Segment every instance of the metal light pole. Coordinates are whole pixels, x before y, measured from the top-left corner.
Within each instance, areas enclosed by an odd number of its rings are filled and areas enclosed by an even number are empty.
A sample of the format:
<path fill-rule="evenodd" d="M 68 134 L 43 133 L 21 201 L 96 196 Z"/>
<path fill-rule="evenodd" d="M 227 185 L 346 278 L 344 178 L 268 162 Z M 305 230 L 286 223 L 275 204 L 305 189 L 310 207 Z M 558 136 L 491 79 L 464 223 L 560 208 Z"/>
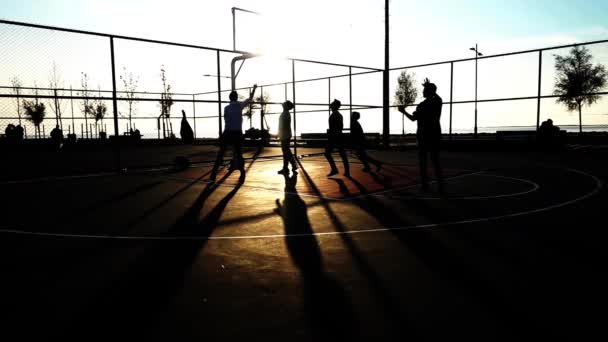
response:
<path fill-rule="evenodd" d="M 232 14 L 233 28 L 233 50 L 236 51 L 236 26 L 235 15 L 236 11 L 240 11 L 248 13 L 256 14 L 257 15 L 261 15 L 260 13 L 253 11 L 235 7 L 232 7 L 231 10 Z"/>
<path fill-rule="evenodd" d="M 205 77 L 209 77 L 224 78 L 231 79 L 231 77 L 229 76 L 220 76 L 208 74 L 204 74 L 201 76 Z"/>
<path fill-rule="evenodd" d="M 385 29 L 384 59 L 383 82 L 383 130 L 382 128 L 383 136 L 383 143 L 384 147 L 388 147 L 390 143 L 390 117 L 389 94 L 389 71 L 390 65 L 389 60 L 390 56 L 389 23 L 389 0 L 385 0 L 385 25 L 384 29 Z"/>
<path fill-rule="evenodd" d="M 220 67 L 220 53 L 221 52 L 217 51 L 217 74 L 219 75 L 204 74 L 201 76 L 206 77 L 214 77 L 217 79 L 218 109 L 218 137 L 221 137 L 223 128 L 222 127 L 222 113 L 221 90 L 221 78 L 231 78 L 227 76 L 221 76 Z"/>
<path fill-rule="evenodd" d="M 477 99 L 478 77 L 478 57 L 483 56 L 483 54 L 479 52 L 478 48 L 478 44 L 476 44 L 474 48 L 470 48 L 470 50 L 475 52 L 475 110 L 474 121 L 475 119 L 474 126 L 474 138 L 477 139 L 478 135 L 478 116 L 477 105 L 478 97 Z"/>

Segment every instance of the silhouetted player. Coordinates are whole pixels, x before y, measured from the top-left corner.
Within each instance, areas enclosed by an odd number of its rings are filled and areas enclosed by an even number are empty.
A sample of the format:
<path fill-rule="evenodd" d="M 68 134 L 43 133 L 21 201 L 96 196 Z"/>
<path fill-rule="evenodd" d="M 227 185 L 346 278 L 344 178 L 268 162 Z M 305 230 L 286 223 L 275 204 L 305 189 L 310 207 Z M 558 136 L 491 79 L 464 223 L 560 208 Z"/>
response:
<path fill-rule="evenodd" d="M 227 146 L 231 144 L 233 151 L 233 160 L 236 164 L 236 168 L 240 170 L 241 174 L 240 181 L 244 181 L 244 162 L 241 149 L 242 141 L 242 109 L 249 105 L 253 98 L 258 85 L 255 84 L 250 94 L 249 98 L 242 102 L 238 102 L 238 94 L 236 91 L 232 91 L 229 95 L 230 103 L 224 109 L 224 114 L 225 128 L 220 139 L 220 148 L 212 171 L 210 180 L 215 182 L 218 168 L 222 164 L 225 151 Z"/>
<path fill-rule="evenodd" d="M 291 163 L 293 173 L 295 173 L 298 168 L 297 164 L 293 155 L 290 148 L 290 143 L 292 136 L 291 123 L 291 119 L 290 110 L 294 109 L 294 104 L 290 101 L 286 101 L 282 104 L 283 108 L 283 111 L 279 118 L 279 131 L 278 133 L 281 144 L 282 154 L 283 152 L 283 168 L 277 173 L 287 175 L 289 174 L 288 164 Z"/>
<path fill-rule="evenodd" d="M 444 182 L 439 159 L 439 155 L 441 136 L 441 132 L 440 119 L 442 107 L 442 100 L 436 93 L 437 89 L 436 85 L 430 82 L 427 77 L 423 86 L 423 95 L 425 100 L 417 106 L 416 111 L 412 114 L 407 113 L 403 105 L 399 106 L 398 110 L 413 121 L 417 121 L 418 130 L 417 131 L 417 139 L 419 154 L 419 161 L 421 178 L 423 190 L 428 190 L 427 163 L 427 155 L 429 152 L 434 165 L 436 176 L 438 180 L 440 193 L 444 193 Z"/>
<path fill-rule="evenodd" d="M 375 159 L 368 156 L 365 151 L 366 147 L 366 141 L 364 133 L 362 128 L 359 122 L 360 114 L 359 112 L 352 112 L 351 119 L 350 133 L 352 147 L 355 153 L 360 160 L 364 165 L 363 172 L 370 172 L 371 170 L 369 164 L 370 162 L 375 165 L 378 172 L 382 166 L 381 162 Z"/>
<path fill-rule="evenodd" d="M 350 176 L 348 159 L 344 150 L 344 144 L 342 131 L 343 129 L 343 116 L 337 111 L 341 106 L 341 102 L 336 99 L 330 104 L 331 114 L 329 117 L 328 142 L 325 151 L 325 156 L 329 163 L 331 168 L 330 173 L 326 176 L 330 177 L 338 174 L 339 173 L 332 155 L 333 149 L 337 148 L 344 164 L 344 172 L 345 176 Z"/>

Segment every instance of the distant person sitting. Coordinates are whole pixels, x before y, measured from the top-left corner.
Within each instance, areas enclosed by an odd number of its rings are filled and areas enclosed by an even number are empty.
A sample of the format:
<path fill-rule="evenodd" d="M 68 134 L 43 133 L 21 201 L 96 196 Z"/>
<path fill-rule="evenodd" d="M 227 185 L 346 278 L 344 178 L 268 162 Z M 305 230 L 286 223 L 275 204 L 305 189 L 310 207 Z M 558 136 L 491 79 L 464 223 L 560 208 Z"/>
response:
<path fill-rule="evenodd" d="M 182 111 L 182 117 L 180 131 L 180 135 L 183 142 L 187 144 L 190 144 L 194 142 L 194 134 L 192 129 L 190 125 L 187 120 L 185 111 L 183 109 Z"/>
<path fill-rule="evenodd" d="M 430 82 L 427 77 L 423 85 L 423 95 L 425 100 L 417 106 L 416 111 L 412 114 L 405 112 L 405 106 L 401 105 L 397 109 L 412 121 L 417 121 L 417 142 L 419 153 L 419 157 L 420 173 L 423 191 L 428 190 L 427 161 L 427 155 L 430 154 L 432 160 L 435 168 L 435 172 L 439 185 L 439 192 L 444 194 L 444 181 L 439 159 L 439 155 L 441 138 L 441 132 L 440 119 L 442 107 L 442 100 L 436 93 L 437 89 L 436 85 Z"/>
<path fill-rule="evenodd" d="M 135 129 L 134 132 L 131 128 L 131 133 L 130 133 L 132 137 L 136 140 L 142 139 L 141 138 L 142 136 L 139 130 L 140 129 Z"/>
<path fill-rule="evenodd" d="M 341 106 L 341 102 L 336 99 L 330 104 L 331 113 L 329 117 L 329 129 L 327 130 L 328 136 L 327 144 L 324 154 L 330 165 L 331 169 L 330 173 L 326 176 L 330 177 L 338 174 L 339 173 L 332 155 L 334 148 L 337 148 L 344 165 L 344 175 L 349 177 L 350 175 L 349 163 L 344 149 L 343 132 L 343 117 L 338 110 Z"/>
<path fill-rule="evenodd" d="M 556 146 L 558 142 L 560 129 L 558 126 L 554 126 L 552 119 L 548 119 L 541 124 L 538 130 L 538 136 L 539 144 L 543 147 L 550 148 Z"/>
<path fill-rule="evenodd" d="M 369 164 L 370 162 L 375 165 L 378 172 L 382 166 L 381 162 L 373 158 L 369 157 L 366 153 L 366 141 L 364 133 L 362 127 L 359 122 L 360 116 L 360 112 L 353 112 L 351 118 L 351 123 L 350 130 L 351 144 L 354 151 L 357 156 L 364 165 L 363 172 L 370 172 L 371 170 Z"/>
<path fill-rule="evenodd" d="M 11 141 L 14 140 L 15 136 L 15 126 L 12 124 L 8 124 L 6 128 L 5 129 L 5 135 L 6 139 Z"/>
<path fill-rule="evenodd" d="M 23 141 L 24 137 L 24 130 L 23 128 L 20 124 L 16 126 L 14 130 L 14 136 L 17 141 Z"/>
<path fill-rule="evenodd" d="M 280 174 L 287 175 L 289 174 L 288 164 L 292 164 L 292 172 L 295 173 L 298 168 L 296 161 L 290 148 L 290 144 L 292 136 L 291 123 L 291 119 L 290 110 L 294 109 L 294 104 L 290 101 L 286 101 L 282 104 L 283 110 L 279 118 L 279 130 L 278 135 L 281 143 L 281 147 L 283 156 L 283 168 L 277 172 Z"/>
<path fill-rule="evenodd" d="M 56 148 L 58 149 L 62 147 L 63 139 L 64 138 L 62 130 L 59 127 L 59 125 L 55 125 L 57 126 L 51 131 L 51 139 Z"/>

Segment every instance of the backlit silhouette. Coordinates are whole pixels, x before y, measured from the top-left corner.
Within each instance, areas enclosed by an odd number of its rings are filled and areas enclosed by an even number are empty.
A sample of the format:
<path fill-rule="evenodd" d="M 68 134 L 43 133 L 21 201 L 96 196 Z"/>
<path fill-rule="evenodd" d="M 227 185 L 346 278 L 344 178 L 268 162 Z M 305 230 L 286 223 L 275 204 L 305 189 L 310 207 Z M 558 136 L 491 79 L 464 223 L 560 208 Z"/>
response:
<path fill-rule="evenodd" d="M 430 82 L 427 77 L 423 85 L 423 95 L 425 100 L 417 106 L 416 111 L 412 114 L 408 113 L 402 104 L 397 109 L 412 121 L 417 121 L 418 128 L 417 133 L 417 140 L 419 155 L 420 174 L 423 190 L 428 190 L 427 161 L 427 155 L 429 152 L 433 162 L 437 179 L 439 183 L 439 192 L 444 193 L 444 184 L 442 172 L 439 159 L 439 154 L 441 138 L 441 132 L 440 119 L 443 101 L 437 94 L 437 89 L 436 85 Z"/>
<path fill-rule="evenodd" d="M 283 110 L 279 118 L 279 133 L 278 133 L 281 144 L 281 146 L 283 157 L 283 168 L 277 172 L 280 174 L 288 175 L 289 171 L 288 168 L 288 164 L 292 164 L 292 171 L 295 173 L 298 168 L 297 164 L 293 155 L 290 148 L 290 143 L 292 136 L 291 123 L 291 119 L 290 110 L 294 108 L 294 104 L 290 101 L 287 101 L 282 104 Z"/>
<path fill-rule="evenodd" d="M 370 172 L 371 170 L 369 164 L 370 162 L 375 165 L 378 172 L 382 166 L 381 162 L 375 159 L 368 156 L 365 151 L 366 147 L 366 141 L 364 133 L 362 128 L 359 122 L 360 114 L 359 112 L 353 112 L 351 119 L 351 144 L 354 151 L 357 156 L 364 166 L 363 172 Z"/>
<path fill-rule="evenodd" d="M 215 181 L 218 169 L 223 160 L 225 151 L 228 145 L 232 146 L 233 152 L 233 163 L 230 170 L 237 168 L 241 171 L 240 182 L 244 181 L 245 173 L 244 166 L 244 162 L 241 149 L 242 143 L 242 127 L 243 117 L 242 110 L 249 105 L 253 98 L 257 87 L 257 83 L 250 94 L 249 98 L 241 102 L 238 101 L 238 94 L 236 91 L 232 91 L 229 96 L 230 102 L 231 103 L 224 108 L 224 115 L 225 129 L 220 139 L 220 148 L 212 171 L 210 180 Z"/>
<path fill-rule="evenodd" d="M 328 139 L 325 151 L 325 156 L 330 164 L 331 170 L 327 176 L 330 177 L 338 174 L 339 173 L 332 155 L 334 148 L 337 148 L 340 155 L 343 161 L 344 167 L 344 172 L 345 176 L 350 176 L 349 163 L 344 148 L 343 133 L 342 135 L 343 125 L 343 117 L 338 110 L 341 106 L 341 102 L 336 99 L 330 104 L 331 113 L 329 120 Z"/>

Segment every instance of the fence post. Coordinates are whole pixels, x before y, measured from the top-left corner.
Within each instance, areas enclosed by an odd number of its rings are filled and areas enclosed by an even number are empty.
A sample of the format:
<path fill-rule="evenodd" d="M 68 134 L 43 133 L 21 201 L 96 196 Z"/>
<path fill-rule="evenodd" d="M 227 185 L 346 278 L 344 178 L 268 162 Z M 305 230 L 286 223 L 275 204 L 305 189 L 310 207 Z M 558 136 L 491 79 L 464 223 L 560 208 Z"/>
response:
<path fill-rule="evenodd" d="M 452 123 L 453 103 L 453 80 L 454 62 L 451 62 L 451 66 L 450 87 L 450 96 L 449 117 L 449 138 L 451 141 L 452 137 Z"/>
<path fill-rule="evenodd" d="M 195 98 L 195 94 L 192 95 L 193 101 L 193 119 L 194 135 L 194 139 L 196 139 L 196 107 Z"/>
<path fill-rule="evenodd" d="M 538 74 L 538 84 L 537 105 L 537 118 L 536 127 L 537 131 L 538 131 L 540 124 L 540 118 L 541 98 L 541 90 L 542 70 L 542 50 L 540 50 L 539 53 Z"/>
<path fill-rule="evenodd" d="M 76 129 L 74 119 L 74 114 L 73 99 L 73 95 L 72 86 L 70 86 L 70 94 L 71 110 L 71 114 L 72 128 L 73 134 L 76 134 Z"/>
<path fill-rule="evenodd" d="M 116 164 L 117 171 L 121 170 L 120 148 L 119 141 L 118 113 L 117 104 L 116 77 L 115 70 L 115 64 L 114 41 L 111 35 L 110 40 L 112 79 L 112 85 L 113 87 L 112 92 L 113 112 L 113 116 L 115 136 L 114 142 L 115 146 L 115 150 Z"/>
<path fill-rule="evenodd" d="M 222 100 L 221 93 L 221 80 L 220 55 L 220 51 L 216 49 L 217 57 L 217 75 L 218 75 L 217 79 L 218 101 L 218 139 L 220 139 L 222 135 L 222 105 L 221 98 Z"/>
<path fill-rule="evenodd" d="M 331 107 L 330 109 L 331 101 L 331 77 L 328 77 L 328 115 L 331 115 Z"/>
<path fill-rule="evenodd" d="M 349 121 L 351 116 L 352 118 L 352 67 L 349 66 L 349 112 L 350 114 Z"/>
<path fill-rule="evenodd" d="M 263 86 L 261 86 L 260 89 L 260 97 L 261 101 L 260 106 L 260 134 L 262 134 L 262 130 L 264 129 L 264 103 Z"/>
<path fill-rule="evenodd" d="M 292 89 L 293 99 L 294 109 L 293 107 L 294 115 L 294 132 L 293 136 L 294 140 L 294 152 L 297 159 L 298 154 L 297 153 L 297 125 L 296 116 L 297 118 L 296 111 L 296 98 L 295 67 L 295 60 L 292 59 Z"/>
<path fill-rule="evenodd" d="M 60 116 L 59 107 L 57 96 L 57 89 L 53 89 L 54 95 L 54 100 L 55 108 L 56 114 L 55 112 L 56 118 L 56 125 L 59 126 L 60 126 L 60 122 L 59 120 Z"/>

